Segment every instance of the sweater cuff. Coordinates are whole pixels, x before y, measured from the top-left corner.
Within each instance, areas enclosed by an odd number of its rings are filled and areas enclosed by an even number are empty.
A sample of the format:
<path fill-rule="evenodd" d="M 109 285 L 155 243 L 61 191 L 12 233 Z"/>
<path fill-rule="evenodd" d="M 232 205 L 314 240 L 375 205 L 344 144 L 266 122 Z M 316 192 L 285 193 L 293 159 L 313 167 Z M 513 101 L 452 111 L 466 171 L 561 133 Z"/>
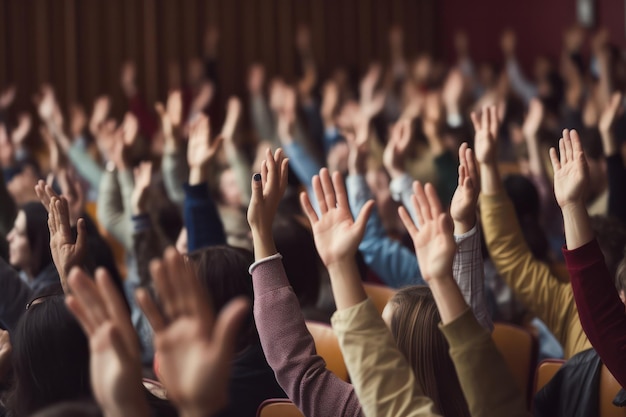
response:
<path fill-rule="evenodd" d="M 468 231 L 462 234 L 458 235 L 454 235 L 455 242 L 458 244 L 470 237 L 475 235 L 477 233 L 478 229 L 478 219 L 476 219 L 475 225 Z"/>
<path fill-rule="evenodd" d="M 207 182 L 203 182 L 195 185 L 191 185 L 188 183 L 184 183 L 183 186 L 186 197 L 195 200 L 203 200 L 210 199 L 210 195 Z"/>
<path fill-rule="evenodd" d="M 582 246 L 572 250 L 568 250 L 564 245 L 562 250 L 568 269 L 583 269 L 595 264 L 600 261 L 604 262 L 604 256 L 596 239 L 594 239 Z"/>
<path fill-rule="evenodd" d="M 254 262 L 249 268 L 248 271 L 251 276 L 252 274 L 256 268 L 262 264 L 276 259 L 280 260 L 284 257 L 279 253 L 275 254 L 267 257 Z"/>
<path fill-rule="evenodd" d="M 252 271 L 252 277 L 254 288 L 255 298 L 278 289 L 290 286 L 284 270 L 281 259 L 275 258 L 258 264 Z"/>
<path fill-rule="evenodd" d="M 463 314 L 451 322 L 444 325 L 440 323 L 439 327 L 447 340 L 451 349 L 468 343 L 472 340 L 481 337 L 489 333 L 478 322 L 470 307 Z"/>
<path fill-rule="evenodd" d="M 151 219 L 149 214 L 146 213 L 138 215 L 133 215 L 132 217 L 133 233 L 139 233 L 148 230 L 152 229 L 152 224 Z"/>
<path fill-rule="evenodd" d="M 339 333 L 344 333 L 348 331 L 357 331 L 371 328 L 372 320 L 380 317 L 378 311 L 370 299 L 368 298 L 361 302 L 348 308 L 336 311 L 331 318 L 331 323 L 334 330 Z"/>

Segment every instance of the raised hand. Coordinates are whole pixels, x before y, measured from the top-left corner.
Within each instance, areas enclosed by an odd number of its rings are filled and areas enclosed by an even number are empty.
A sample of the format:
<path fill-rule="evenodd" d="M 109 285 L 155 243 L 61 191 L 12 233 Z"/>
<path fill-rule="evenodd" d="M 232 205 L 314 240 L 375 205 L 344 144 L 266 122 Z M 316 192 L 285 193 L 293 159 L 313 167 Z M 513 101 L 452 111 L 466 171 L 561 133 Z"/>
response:
<path fill-rule="evenodd" d="M 84 219 L 78 219 L 77 226 L 77 237 L 75 241 L 71 232 L 70 223 L 69 208 L 67 200 L 63 197 L 57 197 L 55 196 L 50 199 L 50 203 L 48 209 L 49 214 L 48 219 L 48 225 L 50 232 L 50 248 L 53 260 L 59 274 L 61 282 L 64 292 L 68 293 L 68 289 L 67 279 L 71 269 L 75 266 L 80 266 L 84 259 L 87 249 L 87 233 Z M 39 189 L 36 193 L 40 194 Z"/>
<path fill-rule="evenodd" d="M 414 184 L 414 194 L 412 200 L 418 223 L 420 226 L 419 230 L 404 207 L 399 207 L 399 214 L 401 219 L 413 240 L 416 253 L 422 274 L 426 282 L 448 278 L 452 279 L 452 267 L 456 246 L 453 235 L 452 223 L 449 215 L 443 212 L 440 201 L 432 184 L 428 183 L 423 187 L 417 180 Z"/>
<path fill-rule="evenodd" d="M 106 416 L 124 416 L 128 415 L 147 416 L 149 411 L 141 380 L 142 376 L 140 358 L 140 349 L 137 337 L 131 322 L 129 312 L 120 292 L 104 269 L 98 269 L 95 282 L 79 269 L 74 268 L 68 281 L 73 294 L 66 296 L 66 304 L 77 319 L 89 341 L 90 355 L 90 370 L 92 390 L 97 401 Z"/>
<path fill-rule="evenodd" d="M 228 143 L 232 143 L 237 127 L 238 123 L 241 113 L 242 107 L 241 102 L 238 97 L 233 96 L 228 99 L 226 117 L 220 134 L 224 139 Z"/>
<path fill-rule="evenodd" d="M 144 214 L 147 209 L 147 203 L 149 199 L 149 191 L 152 175 L 152 162 L 148 161 L 143 161 L 133 170 L 134 180 L 134 188 L 131 197 L 131 206 L 133 215 L 137 215 Z"/>
<path fill-rule="evenodd" d="M 353 130 L 347 130 L 344 133 L 349 150 L 348 161 L 348 167 L 351 175 L 363 175 L 366 171 L 366 164 L 369 153 L 369 119 L 358 115 L 354 119 L 353 126 Z"/>
<path fill-rule="evenodd" d="M 183 258 L 173 247 L 166 249 L 163 260 L 155 260 L 149 265 L 161 308 L 157 307 L 147 290 L 142 288 L 137 291 L 137 301 L 154 329 L 154 345 L 159 358 L 161 379 L 168 393 L 168 397 L 178 408 L 180 415 L 190 417 L 211 416 L 226 405 L 228 398 L 228 381 L 236 338 L 241 324 L 249 309 L 249 302 L 240 298 L 231 301 L 215 319 L 208 302 L 207 296 L 192 268 L 186 266 Z"/>
<path fill-rule="evenodd" d="M 522 128 L 523 133 L 526 140 L 536 139 L 544 117 L 544 107 L 541 101 L 537 98 L 533 98 L 530 102 L 528 112 L 524 121 Z"/>
<path fill-rule="evenodd" d="M 496 106 L 489 106 L 483 108 L 480 116 L 474 112 L 471 113 L 471 117 L 475 131 L 475 142 L 474 146 L 477 160 L 482 164 L 492 165 L 496 163 L 497 153 L 497 140 L 499 125 Z"/>
<path fill-rule="evenodd" d="M 165 106 L 160 102 L 155 104 L 155 108 L 161 119 L 162 129 L 167 141 L 175 138 L 174 135 L 175 130 L 180 127 L 182 119 L 182 94 L 180 90 L 175 90 L 170 92 Z"/>
<path fill-rule="evenodd" d="M 100 96 L 94 101 L 94 105 L 93 110 L 89 122 L 89 129 L 93 136 L 97 136 L 100 130 L 101 126 L 107 118 L 109 113 L 111 104 L 109 96 Z"/>
<path fill-rule="evenodd" d="M 276 253 L 272 235 L 272 226 L 278 206 L 287 186 L 288 174 L 288 160 L 284 156 L 282 149 L 278 148 L 273 156 L 269 147 L 266 151 L 266 157 L 261 166 L 261 172 L 254 174 L 252 182 L 252 195 L 247 214 L 247 218 L 252 231 L 256 259 L 261 259 Z"/>
<path fill-rule="evenodd" d="M 18 124 L 16 128 L 12 132 L 11 137 L 13 144 L 17 147 L 21 147 L 25 139 L 29 133 L 31 129 L 32 125 L 32 120 L 30 114 L 26 113 L 21 113 L 18 117 Z"/>
<path fill-rule="evenodd" d="M 34 101 L 37 108 L 38 113 L 40 117 L 45 123 L 49 123 L 53 121 L 55 110 L 56 105 L 56 101 L 54 91 L 50 85 L 45 84 L 41 86 L 40 93 L 34 97 Z"/>
<path fill-rule="evenodd" d="M 566 128 L 563 132 L 563 136 L 559 141 L 559 148 L 560 160 L 554 147 L 550 149 L 550 157 L 554 173 L 554 186 L 555 196 L 559 205 L 563 210 L 570 206 L 584 206 L 589 179 L 589 171 L 578 133 L 574 130 L 568 131 Z"/>
<path fill-rule="evenodd" d="M 221 136 L 212 139 L 210 136 L 209 119 L 204 115 L 200 115 L 191 126 L 187 154 L 187 159 L 190 169 L 189 183 L 193 185 L 206 181 L 206 169 L 218 152 L 223 140 Z"/>
<path fill-rule="evenodd" d="M 364 233 L 367 221 L 374 205 L 374 201 L 368 201 L 363 207 L 355 222 L 350 211 L 346 189 L 341 174 L 337 172 L 333 173 L 332 181 L 327 169 L 323 168 L 313 179 L 313 187 L 319 207 L 321 215 L 318 217 L 306 193 L 302 192 L 300 196 L 301 204 L 312 226 L 316 247 L 321 258 L 327 268 L 331 268 L 334 264 L 349 260 L 353 260 Z"/>
<path fill-rule="evenodd" d="M 1 91 L 0 92 L 0 109 L 4 110 L 5 109 L 9 108 L 13 102 L 15 98 L 17 90 L 15 86 L 13 85 L 9 85 L 5 90 Z"/>
<path fill-rule="evenodd" d="M 405 172 L 404 160 L 410 141 L 412 132 L 410 119 L 400 119 L 391 129 L 391 133 L 387 144 L 383 153 L 383 163 L 385 167 L 392 179 L 399 177 Z"/>
<path fill-rule="evenodd" d="M 601 135 L 605 156 L 613 155 L 617 150 L 617 146 L 616 146 L 613 132 L 613 128 L 617 114 L 622 107 L 623 96 L 621 92 L 615 92 L 611 97 L 609 104 L 605 107 L 600 116 L 598 127 Z"/>
<path fill-rule="evenodd" d="M 132 147 L 136 140 L 138 135 L 139 129 L 139 123 L 137 118 L 132 112 L 127 112 L 123 120 L 121 127 L 123 134 L 123 139 L 125 146 Z"/>
<path fill-rule="evenodd" d="M 0 165 L 5 168 L 13 166 L 15 162 L 15 149 L 14 145 L 9 136 L 6 128 L 4 124 L 0 124 Z"/>
<path fill-rule="evenodd" d="M 324 124 L 326 128 L 331 127 L 335 125 L 335 114 L 339 100 L 339 89 L 336 83 L 332 80 L 325 83 L 322 96 L 321 113 Z"/>
<path fill-rule="evenodd" d="M 459 149 L 459 158 L 460 164 L 458 170 L 458 185 L 451 201 L 450 209 L 450 213 L 454 223 L 454 232 L 458 235 L 468 232 L 476 224 L 476 210 L 478 198 L 480 190 L 480 183 L 478 171 L 478 166 L 473 151 L 468 147 L 467 143 L 463 143 Z"/>

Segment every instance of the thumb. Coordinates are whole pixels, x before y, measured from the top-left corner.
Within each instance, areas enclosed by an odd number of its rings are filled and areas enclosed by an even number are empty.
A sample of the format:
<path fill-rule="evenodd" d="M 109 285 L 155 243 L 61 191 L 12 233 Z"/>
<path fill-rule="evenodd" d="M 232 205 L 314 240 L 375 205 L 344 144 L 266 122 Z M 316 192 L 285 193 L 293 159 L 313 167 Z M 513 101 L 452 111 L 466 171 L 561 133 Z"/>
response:
<path fill-rule="evenodd" d="M 252 178 L 251 186 L 252 192 L 252 200 L 258 199 L 262 199 L 262 194 L 263 190 L 262 183 L 262 178 L 260 173 L 255 173 Z"/>
<path fill-rule="evenodd" d="M 78 249 L 81 249 L 86 247 L 88 234 L 87 233 L 85 220 L 83 218 L 79 218 L 77 222 L 77 234 L 76 245 Z"/>
<path fill-rule="evenodd" d="M 355 226 L 356 226 L 360 236 L 362 237 L 364 233 L 367 222 L 371 214 L 375 204 L 373 200 L 368 200 L 362 208 L 355 222 Z"/>

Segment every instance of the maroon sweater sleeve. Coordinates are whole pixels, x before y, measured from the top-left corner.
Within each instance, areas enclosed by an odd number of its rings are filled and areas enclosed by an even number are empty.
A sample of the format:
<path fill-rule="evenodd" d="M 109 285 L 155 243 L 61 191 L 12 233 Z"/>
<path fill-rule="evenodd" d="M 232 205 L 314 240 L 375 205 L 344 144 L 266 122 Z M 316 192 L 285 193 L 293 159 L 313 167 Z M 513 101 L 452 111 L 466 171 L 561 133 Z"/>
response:
<path fill-rule="evenodd" d="M 142 96 L 138 93 L 128 99 L 129 111 L 134 114 L 138 121 L 140 131 L 147 141 L 150 142 L 158 127 L 157 122 L 155 118 L 148 108 Z"/>
<path fill-rule="evenodd" d="M 572 287 L 582 326 L 591 343 L 603 362 L 622 386 L 626 388 L 626 319 L 625 308 L 618 295 L 596 239 L 574 250 L 563 249 L 564 256 L 571 279 Z"/>
<path fill-rule="evenodd" d="M 259 336 L 267 361 L 274 371 L 278 382 L 293 403 L 308 417 L 321 417 L 340 415 L 345 417 L 362 416 L 360 404 L 352 386 L 343 381 L 327 370 L 325 361 L 316 353 L 314 341 L 307 328 L 296 296 L 288 282 L 281 259 L 276 259 L 259 264 L 253 271 L 252 275 L 254 291 L 254 316 Z"/>

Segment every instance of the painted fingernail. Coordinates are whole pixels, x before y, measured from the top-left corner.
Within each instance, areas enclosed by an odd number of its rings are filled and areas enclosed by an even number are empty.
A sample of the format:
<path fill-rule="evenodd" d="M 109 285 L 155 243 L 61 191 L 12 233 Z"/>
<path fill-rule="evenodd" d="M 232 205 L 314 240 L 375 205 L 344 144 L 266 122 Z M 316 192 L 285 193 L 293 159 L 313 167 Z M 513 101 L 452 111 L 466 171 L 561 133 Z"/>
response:
<path fill-rule="evenodd" d="M 257 173 L 253 176 L 254 181 L 261 181 L 261 174 Z"/>

